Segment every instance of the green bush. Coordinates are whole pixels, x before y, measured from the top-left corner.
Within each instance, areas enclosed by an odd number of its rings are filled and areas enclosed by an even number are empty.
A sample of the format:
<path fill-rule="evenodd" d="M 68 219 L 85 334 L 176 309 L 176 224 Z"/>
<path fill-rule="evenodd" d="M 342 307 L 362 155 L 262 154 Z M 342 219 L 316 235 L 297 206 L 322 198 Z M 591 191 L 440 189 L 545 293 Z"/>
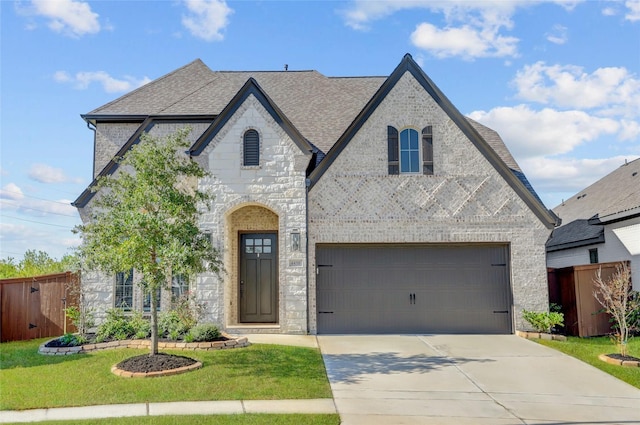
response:
<path fill-rule="evenodd" d="M 213 341 L 220 338 L 221 334 L 217 326 L 210 324 L 200 324 L 192 328 L 189 333 L 189 339 L 195 342 L 204 342 Z"/>
<path fill-rule="evenodd" d="M 535 312 L 523 310 L 523 318 L 538 332 L 550 332 L 553 327 L 558 326 L 563 326 L 564 321 L 564 317 L 563 313 L 555 312 Z"/>
<path fill-rule="evenodd" d="M 189 332 L 189 328 L 181 319 L 178 313 L 174 310 L 159 313 L 158 324 L 158 331 L 160 336 L 168 337 L 172 339 L 176 340 Z"/>
<path fill-rule="evenodd" d="M 96 341 L 101 342 L 112 339 L 117 340 L 122 340 L 131 338 L 136 333 L 136 329 L 134 328 L 122 309 L 113 308 L 107 311 L 106 314 L 107 316 L 105 321 L 98 327 L 96 335 Z"/>
<path fill-rule="evenodd" d="M 143 317 L 142 312 L 135 312 L 128 319 L 131 326 L 133 330 L 133 337 L 137 339 L 144 339 L 148 338 L 151 334 L 151 325 L 149 320 Z"/>

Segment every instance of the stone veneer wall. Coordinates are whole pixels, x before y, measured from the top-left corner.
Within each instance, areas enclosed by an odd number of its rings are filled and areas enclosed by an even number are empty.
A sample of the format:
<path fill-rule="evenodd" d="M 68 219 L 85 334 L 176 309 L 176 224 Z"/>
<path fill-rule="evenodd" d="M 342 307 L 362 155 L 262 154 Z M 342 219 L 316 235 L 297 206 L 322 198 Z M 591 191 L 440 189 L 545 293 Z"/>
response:
<path fill-rule="evenodd" d="M 544 226 L 483 156 L 412 76 L 407 72 L 399 81 L 309 193 L 309 252 L 310 270 L 315 270 L 315 244 L 330 243 L 469 243 L 492 242 L 509 244 L 511 259 L 511 284 L 513 293 L 515 329 L 526 327 L 521 318 L 521 309 L 544 310 L 548 307 L 544 245 L 551 231 Z M 395 126 L 399 131 L 410 126 L 419 132 L 427 125 L 433 126 L 435 175 L 388 175 L 387 156 L 387 125 Z M 310 273 L 309 285 L 310 307 L 310 331 L 316 332 L 316 274 Z"/>
<path fill-rule="evenodd" d="M 215 245 L 221 250 L 226 272 L 218 276 L 211 274 L 203 274 L 198 277 L 196 286 L 199 298 L 208 304 L 208 318 L 226 329 L 237 325 L 237 240 L 238 230 L 278 230 L 279 272 L 279 321 L 268 331 L 283 333 L 306 333 L 306 256 L 304 243 L 300 251 L 292 252 L 289 235 L 295 228 L 300 232 L 302 242 L 306 236 L 306 200 L 305 171 L 311 156 L 309 152 L 303 152 L 272 118 L 256 98 L 250 95 L 196 160 L 213 175 L 200 181 L 200 187 L 211 191 L 215 197 L 209 210 L 204 210 L 201 219 L 201 228 L 211 230 Z M 260 137 L 260 165 L 249 167 L 242 166 L 242 137 L 249 128 L 257 130 Z"/>

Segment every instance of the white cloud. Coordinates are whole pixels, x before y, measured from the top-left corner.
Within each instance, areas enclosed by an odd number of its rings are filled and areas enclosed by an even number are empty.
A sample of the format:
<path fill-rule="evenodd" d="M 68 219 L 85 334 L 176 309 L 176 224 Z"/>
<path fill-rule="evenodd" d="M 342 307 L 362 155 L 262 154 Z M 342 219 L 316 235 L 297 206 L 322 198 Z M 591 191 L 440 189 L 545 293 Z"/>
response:
<path fill-rule="evenodd" d="M 54 81 L 61 83 L 69 83 L 74 84 L 74 88 L 81 90 L 87 89 L 94 82 L 101 84 L 104 90 L 109 93 L 122 92 L 130 91 L 143 85 L 148 83 L 152 80 L 146 76 L 141 79 L 129 76 L 125 76 L 121 79 L 117 79 L 111 76 L 106 71 L 87 71 L 79 72 L 72 76 L 67 71 L 56 71 L 53 76 Z"/>
<path fill-rule="evenodd" d="M 69 36 L 78 37 L 87 34 L 93 34 L 97 33 L 101 30 L 101 26 L 98 20 L 99 15 L 92 11 L 88 3 L 79 1 L 69 0 L 33 0 L 31 14 L 42 16 L 48 19 L 48 27 L 55 32 L 62 33 Z"/>
<path fill-rule="evenodd" d="M 348 9 L 341 11 L 347 25 L 356 30 L 367 30 L 373 21 L 381 19 L 398 11 L 410 9 L 427 9 L 434 14 L 443 14 L 447 23 L 444 27 L 438 27 L 432 22 L 420 22 L 411 36 L 411 40 L 415 46 L 428 51 L 437 57 L 461 56 L 466 59 L 472 59 L 478 57 L 494 57 L 517 56 L 518 38 L 504 34 L 503 31 L 513 29 L 513 23 L 511 18 L 518 8 L 523 8 L 544 2 L 537 0 L 488 0 L 480 2 L 473 2 L 466 0 L 382 0 L 378 1 L 354 0 Z M 552 1 L 569 11 L 581 0 L 558 0 Z M 551 39 L 557 43 L 565 39 L 562 34 L 554 33 Z"/>
<path fill-rule="evenodd" d="M 498 107 L 488 111 L 476 111 L 469 114 L 470 117 L 496 130 L 508 144 L 511 151 L 518 160 L 536 157 L 557 155 L 566 153 L 585 143 L 595 140 L 601 136 L 615 134 L 621 129 L 621 125 L 615 120 L 608 118 L 599 118 L 578 110 L 564 111 L 559 111 L 547 108 L 537 111 L 526 105 L 520 105 L 513 107 Z"/>
<path fill-rule="evenodd" d="M 625 19 L 634 22 L 640 20 L 640 0 L 627 0 L 624 5 L 629 9 L 625 15 Z"/>
<path fill-rule="evenodd" d="M 517 90 L 516 96 L 521 99 L 546 104 L 551 104 L 561 107 L 585 109 L 597 109 L 601 115 L 612 115 L 635 116 L 640 115 L 640 81 L 624 67 L 611 67 L 599 68 L 589 75 L 582 67 L 570 65 L 547 65 L 543 62 L 538 62 L 532 65 L 528 65 L 516 73 L 513 83 Z"/>
<path fill-rule="evenodd" d="M 0 190 L 0 199 L 16 200 L 20 200 L 24 198 L 24 194 L 20 187 L 18 187 L 15 183 L 11 182 L 3 186 Z"/>
<path fill-rule="evenodd" d="M 28 175 L 30 179 L 43 183 L 63 183 L 68 182 L 77 183 L 81 183 L 83 179 L 75 178 L 71 178 L 65 175 L 64 170 L 60 168 L 55 168 L 45 164 L 36 163 L 31 166 Z"/>
<path fill-rule="evenodd" d="M 559 24 L 555 24 L 551 32 L 547 34 L 547 40 L 555 44 L 561 45 L 566 43 L 568 40 L 568 28 Z"/>
<path fill-rule="evenodd" d="M 578 159 L 574 158 L 556 159 L 539 157 L 526 159 L 520 162 L 521 167 L 536 189 L 549 193 L 557 193 L 561 196 L 552 204 L 547 207 L 554 207 L 561 202 L 562 197 L 566 198 L 582 190 L 609 173 L 624 164 L 625 160 L 630 161 L 636 159 L 637 155 L 629 156 L 616 156 L 608 158 L 594 159 Z"/>
<path fill-rule="evenodd" d="M 206 41 L 218 41 L 224 38 L 222 32 L 229 23 L 229 17 L 234 11 L 228 6 L 224 0 L 183 0 L 190 14 L 183 16 L 182 23 L 191 33 L 195 37 L 200 38 Z"/>
<path fill-rule="evenodd" d="M 460 56 L 466 59 L 471 59 L 481 57 L 495 57 L 514 56 L 517 52 L 518 38 L 501 36 L 494 30 L 485 30 L 473 28 L 465 25 L 461 27 L 440 29 L 428 23 L 421 23 L 411 35 L 411 42 L 417 47 L 429 51 L 435 56 L 441 58 L 455 56 Z"/>

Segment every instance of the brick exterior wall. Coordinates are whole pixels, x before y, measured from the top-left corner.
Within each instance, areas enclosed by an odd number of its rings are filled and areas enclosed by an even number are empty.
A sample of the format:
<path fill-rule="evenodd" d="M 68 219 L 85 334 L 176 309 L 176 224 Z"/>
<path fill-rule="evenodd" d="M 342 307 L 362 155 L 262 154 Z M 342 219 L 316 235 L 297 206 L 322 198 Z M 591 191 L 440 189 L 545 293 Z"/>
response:
<path fill-rule="evenodd" d="M 310 191 L 309 196 L 309 246 L 310 270 L 315 270 L 315 246 L 322 243 L 464 243 L 497 242 L 509 244 L 511 257 L 511 283 L 514 305 L 515 330 L 527 327 L 521 320 L 521 309 L 544 310 L 548 307 L 544 244 L 550 232 L 531 211 L 491 165 L 412 76 L 406 73 Z M 391 125 L 400 130 L 411 126 L 419 132 L 427 125 L 433 126 L 434 154 L 434 175 L 388 175 L 387 154 L 387 125 Z M 310 273 L 309 289 L 310 305 L 310 332 L 316 333 L 316 286 L 315 273 Z"/>

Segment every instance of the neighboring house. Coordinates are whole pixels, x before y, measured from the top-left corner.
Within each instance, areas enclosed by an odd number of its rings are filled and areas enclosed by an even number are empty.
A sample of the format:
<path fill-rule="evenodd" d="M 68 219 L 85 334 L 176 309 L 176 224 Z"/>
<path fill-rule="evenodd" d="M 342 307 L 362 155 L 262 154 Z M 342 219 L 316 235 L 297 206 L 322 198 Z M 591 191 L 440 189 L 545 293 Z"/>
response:
<path fill-rule="evenodd" d="M 623 165 L 558 206 L 553 210 L 562 221 L 562 226 L 555 229 L 546 245 L 547 255 L 547 267 L 558 268 L 596 263 L 629 261 L 635 290 L 640 290 L 640 251 L 640 158 Z"/>
<path fill-rule="evenodd" d="M 210 233 L 223 258 L 225 274 L 202 274 L 189 281 L 174 279 L 174 294 L 189 288 L 207 305 L 207 319 L 232 332 L 310 333 L 405 332 L 508 333 L 524 326 L 520 310 L 547 310 L 548 303 L 544 245 L 557 218 L 543 206 L 496 131 L 462 116 L 408 54 L 388 77 L 329 78 L 315 71 L 247 72 L 213 72 L 199 59 L 83 116 L 95 132 L 94 178 L 118 171 L 113 158 L 138 143 L 141 132 L 163 135 L 188 125 L 192 130 L 190 155 L 213 176 L 198 183 L 216 195 L 210 210 L 201 216 L 201 228 Z M 91 302 L 100 312 L 118 305 L 142 309 L 149 305 L 131 280 L 123 273 L 113 277 L 91 272 L 82 278 Z M 74 203 L 85 220 L 94 195 L 88 189 Z M 161 306 L 166 307 L 172 291 L 163 291 Z"/>

